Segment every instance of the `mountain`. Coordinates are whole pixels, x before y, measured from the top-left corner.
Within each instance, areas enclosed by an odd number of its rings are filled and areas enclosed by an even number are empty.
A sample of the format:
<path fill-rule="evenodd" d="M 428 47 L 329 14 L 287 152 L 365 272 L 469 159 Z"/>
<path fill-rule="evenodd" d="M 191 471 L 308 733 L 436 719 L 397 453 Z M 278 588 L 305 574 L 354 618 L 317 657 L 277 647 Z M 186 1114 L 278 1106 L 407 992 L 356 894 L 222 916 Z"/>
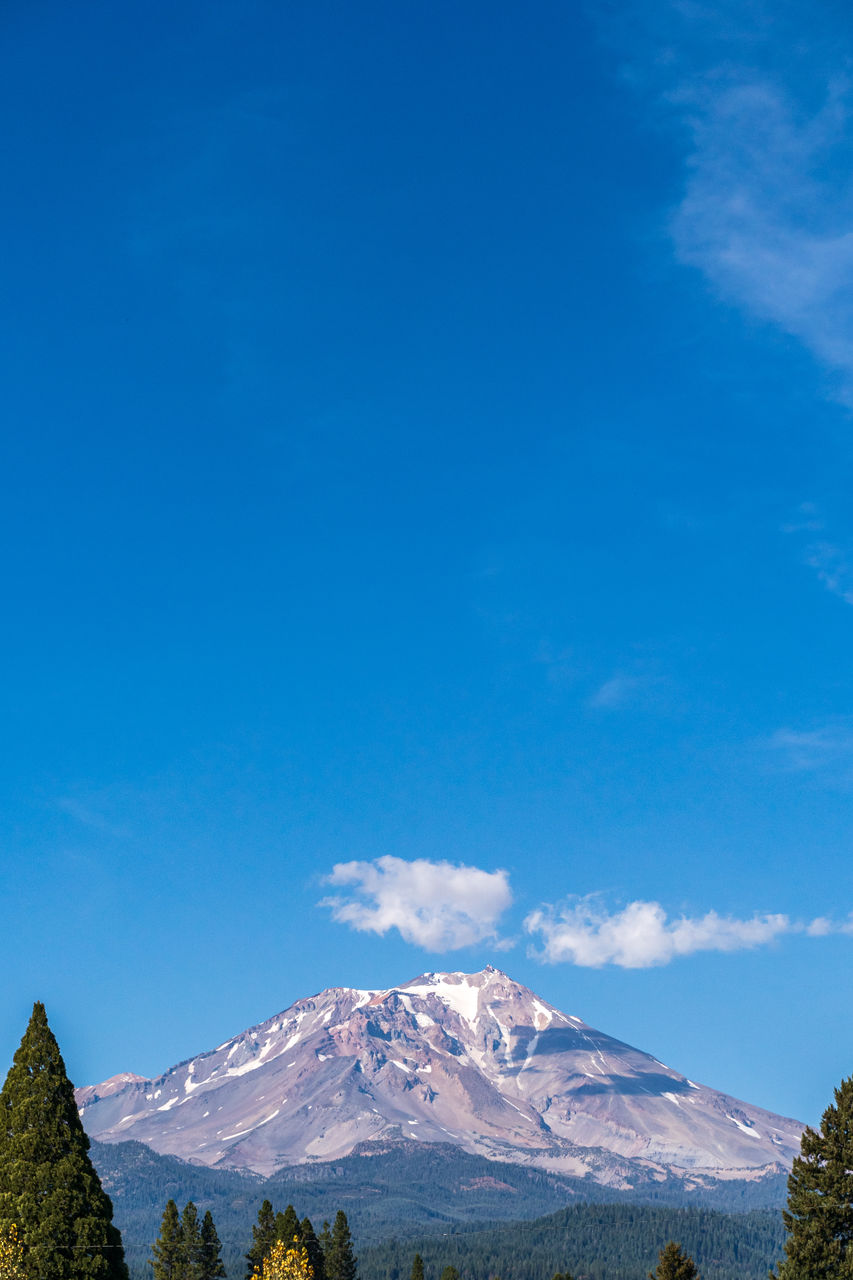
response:
<path fill-rule="evenodd" d="M 725 1179 L 755 1179 L 780 1173 L 798 1150 L 802 1125 L 697 1084 L 643 1052 L 562 1013 L 490 965 L 478 974 L 430 973 L 383 992 L 336 987 L 295 1003 L 289 1009 L 150 1080 L 126 1074 L 76 1092 L 83 1122 L 90 1136 L 108 1144 L 134 1138 L 163 1153 L 206 1166 L 247 1170 L 266 1176 L 285 1166 L 338 1159 L 366 1145 L 392 1142 L 451 1143 L 472 1154 L 580 1177 L 620 1189 L 677 1175 L 689 1186 Z"/>

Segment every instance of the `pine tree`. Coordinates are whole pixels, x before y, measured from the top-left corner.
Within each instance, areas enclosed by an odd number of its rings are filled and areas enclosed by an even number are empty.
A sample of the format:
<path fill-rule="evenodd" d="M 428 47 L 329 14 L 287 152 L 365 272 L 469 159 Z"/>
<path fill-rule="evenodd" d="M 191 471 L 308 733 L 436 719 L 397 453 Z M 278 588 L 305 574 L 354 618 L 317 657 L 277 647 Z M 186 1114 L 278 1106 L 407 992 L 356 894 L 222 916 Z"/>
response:
<path fill-rule="evenodd" d="M 659 1262 L 655 1273 L 649 1273 L 649 1280 L 699 1280 L 697 1269 L 692 1259 L 682 1251 L 680 1244 L 670 1241 L 659 1253 Z"/>
<path fill-rule="evenodd" d="M 193 1202 L 189 1200 L 184 1209 L 181 1220 L 181 1242 L 183 1258 L 183 1274 L 184 1280 L 202 1280 L 202 1240 L 197 1208 Z"/>
<path fill-rule="evenodd" d="M 305 1217 L 300 1224 L 300 1238 L 305 1248 L 312 1271 L 314 1280 L 326 1280 L 324 1256 L 322 1247 L 315 1233 L 309 1218 Z"/>
<path fill-rule="evenodd" d="M 779 1280 L 849 1280 L 853 1275 L 853 1081 L 853 1077 L 844 1080 L 834 1092 L 835 1101 L 824 1111 L 819 1132 L 807 1127 L 802 1134 L 800 1155 L 794 1159 L 788 1186 L 787 1207 L 782 1216 L 789 1235 L 785 1245 L 786 1259 L 778 1267 Z"/>
<path fill-rule="evenodd" d="M 357 1273 L 357 1260 L 354 1256 L 350 1231 L 345 1213 L 340 1209 L 336 1215 L 327 1246 L 325 1250 L 325 1270 L 327 1280 L 355 1280 Z"/>
<path fill-rule="evenodd" d="M 148 1262 L 152 1266 L 154 1280 L 185 1280 L 185 1262 L 184 1239 L 182 1224 L 175 1201 L 171 1198 L 167 1203 L 162 1217 L 160 1235 L 151 1248 L 152 1257 Z"/>
<path fill-rule="evenodd" d="M 112 1207 L 89 1157 L 89 1141 L 83 1129 L 59 1047 L 49 1027 L 43 1005 L 37 1002 L 0 1094 L 0 1229 L 15 1225 L 23 1242 L 25 1274 L 32 1280 L 129 1280 L 120 1234 L 112 1221 Z"/>
<path fill-rule="evenodd" d="M 288 1249 L 296 1242 L 301 1244 L 301 1225 L 295 1210 L 292 1204 L 288 1204 L 284 1212 L 277 1213 L 275 1217 L 275 1229 L 276 1239 L 283 1242 Z"/>
<path fill-rule="evenodd" d="M 422 1258 L 420 1254 L 416 1253 L 413 1259 L 410 1280 L 424 1280 L 424 1266 Z"/>
<path fill-rule="evenodd" d="M 200 1280 L 224 1280 L 226 1273 L 221 1257 L 221 1245 L 211 1213 L 208 1209 L 205 1214 L 201 1228 L 201 1257 Z"/>
<path fill-rule="evenodd" d="M 258 1223 L 252 1228 L 253 1238 L 253 1243 L 246 1255 L 247 1266 L 246 1275 L 248 1279 L 261 1270 L 261 1265 L 264 1258 L 268 1254 L 276 1240 L 276 1219 L 271 1202 L 266 1198 L 261 1205 L 258 1214 Z"/>

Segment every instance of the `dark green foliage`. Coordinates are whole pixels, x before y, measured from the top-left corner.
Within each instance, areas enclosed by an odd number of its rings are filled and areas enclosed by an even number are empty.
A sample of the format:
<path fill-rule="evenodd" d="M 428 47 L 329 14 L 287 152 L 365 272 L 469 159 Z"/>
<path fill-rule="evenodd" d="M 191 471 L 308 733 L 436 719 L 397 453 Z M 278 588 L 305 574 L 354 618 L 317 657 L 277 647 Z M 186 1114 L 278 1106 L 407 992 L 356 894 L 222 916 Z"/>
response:
<path fill-rule="evenodd" d="M 309 1218 L 305 1217 L 300 1224 L 300 1239 L 306 1250 L 309 1262 L 312 1269 L 314 1280 L 325 1280 L 325 1262 L 323 1248 L 315 1233 Z"/>
<path fill-rule="evenodd" d="M 179 1219 L 176 1201 L 169 1199 L 162 1218 L 160 1235 L 152 1246 L 150 1264 L 153 1269 L 154 1280 L 216 1280 L 226 1275 L 220 1256 L 220 1243 L 212 1216 L 208 1209 L 200 1225 L 196 1205 L 190 1200 Z"/>
<path fill-rule="evenodd" d="M 325 1251 L 325 1271 L 327 1280 L 355 1280 L 357 1272 L 357 1260 L 354 1256 L 351 1235 L 346 1214 L 341 1210 L 337 1210 L 328 1245 Z"/>
<path fill-rule="evenodd" d="M 495 1163 L 445 1144 L 393 1144 L 371 1156 L 358 1154 L 336 1161 L 288 1168 L 268 1180 L 226 1169 L 212 1169 L 158 1154 L 137 1141 L 111 1145 L 92 1142 L 92 1155 L 113 1201 L 134 1280 L 152 1280 L 146 1260 L 168 1197 L 192 1201 L 213 1213 L 222 1242 L 222 1256 L 228 1274 L 243 1280 L 245 1251 L 263 1198 L 282 1205 L 292 1201 L 317 1224 L 343 1207 L 358 1245 L 361 1280 L 393 1280 L 406 1280 L 416 1248 L 425 1259 L 428 1280 L 437 1280 L 445 1263 L 454 1262 L 465 1280 L 480 1280 L 455 1258 L 427 1254 L 419 1241 L 430 1233 L 456 1234 L 514 1220 L 535 1218 L 573 1202 L 582 1214 L 565 1249 L 548 1245 L 555 1232 L 551 1225 L 541 1236 L 537 1266 L 529 1269 L 530 1280 L 543 1280 L 558 1270 L 580 1275 L 579 1258 L 593 1258 L 598 1240 L 607 1258 L 632 1261 L 635 1280 L 645 1280 L 663 1241 L 680 1238 L 700 1265 L 704 1280 L 767 1279 L 767 1269 L 782 1252 L 785 1235 L 779 1211 L 784 1201 L 785 1176 L 691 1193 L 692 1203 L 744 1208 L 755 1205 L 773 1204 L 773 1213 L 687 1215 L 687 1222 L 727 1223 L 724 1235 L 716 1225 L 709 1229 L 730 1269 L 710 1266 L 700 1244 L 683 1227 L 684 1218 L 670 1209 L 639 1207 L 636 1199 L 600 1186 L 530 1168 Z M 689 1195 L 674 1181 L 654 1191 L 659 1203 L 683 1204 Z M 499 1256 L 481 1279 L 525 1280 L 501 1265 Z M 613 1201 L 614 1219 L 601 1227 L 584 1226 Z M 576 1205 L 579 1196 L 602 1203 Z M 659 1214 L 647 1229 L 644 1214 Z M 640 1235 L 645 1244 L 641 1255 L 636 1242 Z M 583 1249 L 573 1247 L 576 1231 Z M 528 1231 L 526 1223 L 511 1231 Z"/>
<path fill-rule="evenodd" d="M 202 1280 L 202 1245 L 201 1230 L 196 1205 L 190 1200 L 185 1206 L 181 1220 L 181 1239 L 183 1259 L 183 1280 Z"/>
<path fill-rule="evenodd" d="M 795 1158 L 788 1182 L 788 1201 L 782 1217 L 789 1236 L 785 1244 L 786 1260 L 778 1266 L 779 1280 L 847 1280 L 853 1276 L 853 1081 L 853 1077 L 844 1080 L 834 1092 L 835 1101 L 824 1111 L 819 1132 L 807 1127 L 802 1135 L 800 1155 Z"/>
<path fill-rule="evenodd" d="M 451 1265 L 447 1265 L 442 1271 L 440 1280 L 460 1280 L 458 1269 Z"/>
<path fill-rule="evenodd" d="M 34 1280 L 128 1280 L 120 1234 L 112 1221 L 112 1207 L 89 1157 L 89 1141 L 83 1129 L 59 1047 L 49 1027 L 43 1004 L 37 1003 L 0 1095 L 0 1226 L 15 1223 L 24 1241 L 26 1274 Z"/>
<path fill-rule="evenodd" d="M 410 1280 L 424 1280 L 424 1268 L 423 1261 L 420 1254 L 416 1253 L 413 1259 Z"/>
<path fill-rule="evenodd" d="M 221 1245 L 211 1212 L 207 1210 L 202 1221 L 201 1232 L 201 1254 L 199 1280 L 222 1280 L 227 1275 L 221 1256 Z"/>
<path fill-rule="evenodd" d="M 294 1242 L 301 1243 L 301 1226 L 299 1218 L 292 1204 L 288 1204 L 284 1212 L 277 1213 L 275 1217 L 275 1239 L 283 1242 L 289 1248 L 293 1246 Z"/>
<path fill-rule="evenodd" d="M 660 1251 L 658 1264 L 655 1273 L 649 1273 L 648 1280 L 698 1280 L 698 1271 L 692 1259 L 684 1253 L 680 1245 L 674 1241 L 669 1241 L 665 1247 Z"/>
<path fill-rule="evenodd" d="M 264 1199 L 258 1211 L 257 1224 L 252 1227 L 252 1244 L 245 1256 L 247 1264 L 246 1273 L 247 1277 L 251 1277 L 256 1271 L 260 1271 L 263 1260 L 267 1255 L 278 1237 L 276 1229 L 276 1217 L 270 1200 Z"/>
<path fill-rule="evenodd" d="M 359 1249 L 361 1280 L 397 1280 L 408 1275 L 413 1245 L 422 1256 L 427 1276 L 439 1276 L 443 1268 L 453 1264 L 465 1280 L 488 1280 L 499 1275 L 505 1280 L 543 1280 L 558 1270 L 588 1280 L 645 1280 L 658 1258 L 662 1240 L 679 1239 L 698 1264 L 703 1280 L 767 1280 L 767 1271 L 785 1238 L 779 1214 L 764 1212 L 729 1215 L 698 1209 L 666 1209 L 630 1205 L 577 1205 L 541 1219 L 485 1229 L 436 1227 L 440 1234 Z"/>
<path fill-rule="evenodd" d="M 150 1261 L 153 1273 L 154 1280 L 184 1280 L 184 1238 L 181 1220 L 174 1200 L 170 1199 L 167 1203 L 162 1217 L 160 1235 L 151 1247 L 152 1257 Z"/>
<path fill-rule="evenodd" d="M 567 1272 L 555 1272 L 551 1280 L 573 1280 L 573 1277 Z M 497 1277 L 496 1280 L 500 1280 Z"/>

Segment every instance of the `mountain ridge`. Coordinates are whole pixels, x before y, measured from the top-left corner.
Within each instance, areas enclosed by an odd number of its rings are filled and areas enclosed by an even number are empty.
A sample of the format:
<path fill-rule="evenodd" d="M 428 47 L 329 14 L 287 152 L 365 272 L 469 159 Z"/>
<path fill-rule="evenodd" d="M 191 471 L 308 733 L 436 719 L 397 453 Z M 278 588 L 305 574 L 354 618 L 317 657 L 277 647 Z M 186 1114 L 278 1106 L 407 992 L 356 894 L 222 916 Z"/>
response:
<path fill-rule="evenodd" d="M 77 1091 L 78 1106 L 89 1135 L 107 1143 L 136 1138 L 160 1152 L 212 1167 L 246 1169 L 267 1177 L 283 1166 L 338 1159 L 363 1144 L 391 1140 L 453 1143 L 474 1154 L 595 1180 L 615 1188 L 633 1186 L 639 1176 L 663 1179 L 673 1174 L 686 1180 L 762 1178 L 786 1170 L 798 1148 L 803 1125 L 694 1082 L 651 1056 L 564 1013 L 491 965 L 477 973 L 426 973 L 383 991 L 338 986 L 297 1001 L 287 1009 L 150 1080 L 128 1072 Z"/>

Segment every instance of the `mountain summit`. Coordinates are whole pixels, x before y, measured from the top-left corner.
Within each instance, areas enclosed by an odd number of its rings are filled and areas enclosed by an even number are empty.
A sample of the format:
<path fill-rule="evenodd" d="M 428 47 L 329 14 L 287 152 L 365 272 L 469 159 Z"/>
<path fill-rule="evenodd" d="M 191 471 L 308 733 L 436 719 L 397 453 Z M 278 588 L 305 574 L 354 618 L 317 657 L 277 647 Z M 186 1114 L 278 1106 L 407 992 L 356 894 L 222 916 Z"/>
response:
<path fill-rule="evenodd" d="M 82 1119 L 90 1136 L 111 1143 L 132 1138 L 191 1162 L 270 1174 L 284 1165 L 341 1158 L 360 1144 L 386 1144 L 390 1140 L 451 1143 L 480 1155 L 626 1186 L 641 1164 L 644 1177 L 759 1177 L 791 1165 L 803 1126 L 695 1083 L 650 1056 L 559 1011 L 491 965 L 477 973 L 428 973 L 385 991 L 329 988 L 150 1081 L 129 1074 L 76 1091 Z"/>

